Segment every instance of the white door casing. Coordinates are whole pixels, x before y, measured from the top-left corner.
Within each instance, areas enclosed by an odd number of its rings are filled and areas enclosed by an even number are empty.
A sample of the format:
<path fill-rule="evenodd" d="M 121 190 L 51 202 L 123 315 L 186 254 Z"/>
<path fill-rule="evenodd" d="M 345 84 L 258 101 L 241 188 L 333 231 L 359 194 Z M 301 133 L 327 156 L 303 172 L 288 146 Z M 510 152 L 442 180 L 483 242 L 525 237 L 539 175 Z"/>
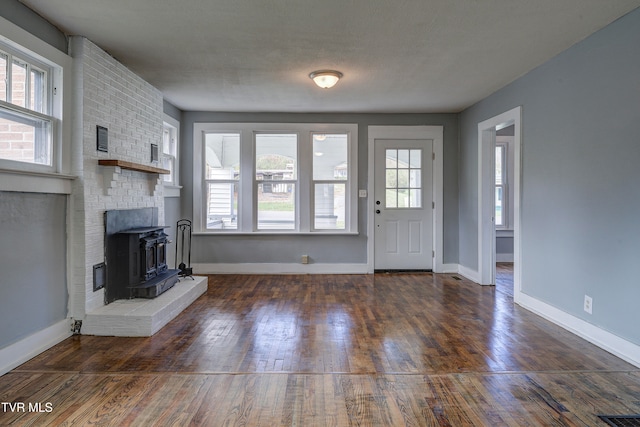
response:
<path fill-rule="evenodd" d="M 386 270 L 408 269 L 415 270 L 431 270 L 433 265 L 432 252 L 433 242 L 432 217 L 433 213 L 432 184 L 432 140 L 392 140 L 376 139 L 375 144 L 375 172 L 374 185 L 375 213 L 374 219 L 375 231 L 375 268 Z"/>
<path fill-rule="evenodd" d="M 370 191 L 368 203 L 369 212 L 368 231 L 368 269 L 371 273 L 377 269 L 431 269 L 435 272 L 443 272 L 443 243 L 442 186 L 443 164 L 442 158 L 443 144 L 443 126 L 369 126 L 369 185 Z M 421 188 L 420 207 L 408 208 L 388 209 L 386 205 L 387 188 L 386 183 L 386 149 L 409 149 L 420 150 L 420 169 L 425 168 L 420 174 Z M 400 184 L 404 198 L 412 188 L 418 190 L 415 184 L 416 167 L 390 167 L 392 175 L 402 169 L 405 176 L 414 172 L 414 183 L 410 185 Z M 400 203 L 412 203 L 404 201 Z"/>
<path fill-rule="evenodd" d="M 495 277 L 495 226 L 493 220 L 495 213 L 495 172 L 492 161 L 495 157 L 495 131 L 514 124 L 514 158 L 513 185 L 514 195 L 513 199 L 514 259 L 514 301 L 518 304 L 521 294 L 521 236 L 520 199 L 521 183 L 522 107 L 516 107 L 510 110 L 482 122 L 478 123 L 478 272 L 472 279 L 480 284 L 485 285 L 493 284 Z"/>

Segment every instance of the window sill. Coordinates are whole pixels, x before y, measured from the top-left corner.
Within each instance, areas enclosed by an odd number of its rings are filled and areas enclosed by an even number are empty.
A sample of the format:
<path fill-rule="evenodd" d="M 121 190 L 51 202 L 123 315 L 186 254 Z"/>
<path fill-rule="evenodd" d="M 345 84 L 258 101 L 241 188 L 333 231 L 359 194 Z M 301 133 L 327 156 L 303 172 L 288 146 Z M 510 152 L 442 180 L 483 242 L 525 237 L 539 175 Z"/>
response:
<path fill-rule="evenodd" d="M 37 193 L 56 194 L 71 194 L 72 190 L 72 182 L 77 176 L 52 173 L 27 171 L 0 169 L 0 191 L 7 191 Z"/>
<path fill-rule="evenodd" d="M 339 232 L 327 231 L 301 232 L 271 231 L 241 232 L 229 231 L 225 232 L 215 231 L 198 231 L 193 233 L 193 235 L 200 236 L 273 236 L 355 236 L 359 235 L 359 232 Z"/>
<path fill-rule="evenodd" d="M 164 187 L 164 197 L 171 197 L 175 198 L 175 197 L 179 198 L 181 196 L 181 192 L 182 186 L 177 186 L 169 184 L 164 184 L 163 189 Z"/>

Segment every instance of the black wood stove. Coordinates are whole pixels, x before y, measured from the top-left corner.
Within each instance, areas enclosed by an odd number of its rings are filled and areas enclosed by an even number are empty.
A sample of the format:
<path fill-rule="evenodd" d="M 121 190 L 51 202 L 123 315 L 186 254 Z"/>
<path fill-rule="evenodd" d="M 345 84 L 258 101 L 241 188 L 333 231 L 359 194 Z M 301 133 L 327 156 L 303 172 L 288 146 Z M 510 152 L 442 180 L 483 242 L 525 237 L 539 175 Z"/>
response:
<path fill-rule="evenodd" d="M 135 214 L 133 220 L 117 220 L 121 222 L 119 227 L 114 227 L 112 221 L 107 225 L 120 229 L 107 234 L 106 248 L 107 256 L 107 285 L 105 293 L 105 299 L 107 303 L 119 299 L 142 298 L 154 298 L 171 288 L 178 280 L 179 269 L 169 269 L 167 263 L 167 253 L 168 235 L 163 231 L 168 226 L 152 225 L 135 226 L 131 228 L 124 228 L 136 223 Z M 106 214 L 116 215 L 118 219 L 130 211 L 110 211 Z"/>

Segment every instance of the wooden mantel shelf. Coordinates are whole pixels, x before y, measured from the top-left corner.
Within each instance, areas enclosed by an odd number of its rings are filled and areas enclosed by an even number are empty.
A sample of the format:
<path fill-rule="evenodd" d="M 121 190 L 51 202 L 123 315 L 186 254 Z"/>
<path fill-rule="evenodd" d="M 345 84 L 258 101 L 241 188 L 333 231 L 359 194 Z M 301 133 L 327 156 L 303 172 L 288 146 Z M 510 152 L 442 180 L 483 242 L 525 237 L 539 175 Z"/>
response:
<path fill-rule="evenodd" d="M 169 170 L 155 167 L 148 165 L 140 164 L 122 160 L 112 159 L 100 159 L 98 162 L 99 165 L 106 166 L 116 166 L 125 169 L 148 173 L 164 174 L 168 174 L 171 172 Z"/>

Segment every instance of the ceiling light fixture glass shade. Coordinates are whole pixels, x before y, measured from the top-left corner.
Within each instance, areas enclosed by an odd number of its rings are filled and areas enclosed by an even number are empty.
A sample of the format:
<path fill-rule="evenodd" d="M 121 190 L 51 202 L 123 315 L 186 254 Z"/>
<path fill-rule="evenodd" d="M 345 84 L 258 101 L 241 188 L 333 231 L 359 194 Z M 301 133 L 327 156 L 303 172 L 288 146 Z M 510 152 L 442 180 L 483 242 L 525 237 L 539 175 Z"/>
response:
<path fill-rule="evenodd" d="M 334 86 L 343 75 L 342 73 L 334 70 L 318 70 L 320 71 L 315 71 L 309 74 L 309 76 L 316 84 L 318 86 L 322 88 L 330 88 Z"/>

